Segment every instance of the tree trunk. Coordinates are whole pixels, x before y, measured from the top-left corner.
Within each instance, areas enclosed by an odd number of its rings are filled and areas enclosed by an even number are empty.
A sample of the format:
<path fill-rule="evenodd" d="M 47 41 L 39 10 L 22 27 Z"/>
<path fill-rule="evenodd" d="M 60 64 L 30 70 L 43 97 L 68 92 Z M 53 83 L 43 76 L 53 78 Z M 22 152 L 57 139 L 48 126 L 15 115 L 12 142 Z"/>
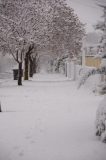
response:
<path fill-rule="evenodd" d="M 37 65 L 36 58 L 33 58 L 33 73 L 36 73 L 37 71 Z"/>
<path fill-rule="evenodd" d="M 29 66 L 29 56 L 27 54 L 25 57 L 25 67 L 24 76 L 24 80 L 28 80 L 29 78 L 29 70 L 28 72 Z"/>
<path fill-rule="evenodd" d="M 22 85 L 22 73 L 23 75 L 22 70 L 22 62 L 19 62 L 19 66 L 18 75 L 18 85 Z"/>
<path fill-rule="evenodd" d="M 33 77 L 33 72 L 34 74 L 33 69 L 33 58 L 31 59 L 30 57 L 30 65 L 29 76 L 32 77 Z"/>

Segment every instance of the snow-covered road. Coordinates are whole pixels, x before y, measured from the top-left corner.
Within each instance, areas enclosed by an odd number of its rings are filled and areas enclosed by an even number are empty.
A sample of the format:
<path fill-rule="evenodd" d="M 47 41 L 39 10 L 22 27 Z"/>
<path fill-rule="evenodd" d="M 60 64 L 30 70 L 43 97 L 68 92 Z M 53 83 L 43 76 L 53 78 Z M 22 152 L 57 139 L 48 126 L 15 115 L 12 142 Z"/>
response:
<path fill-rule="evenodd" d="M 49 75 L 41 74 L 35 76 L 34 79 L 26 82 L 23 82 L 23 86 L 19 87 L 16 85 L 16 81 L 11 80 L 7 82 L 0 84 L 0 99 L 3 112 L 0 115 L 0 160 L 106 160 L 106 144 L 102 143 L 95 135 L 95 128 L 94 124 L 96 111 L 99 103 L 103 97 L 95 95 L 86 89 L 82 88 L 78 90 L 75 82 L 67 80 L 64 76 L 60 75 Z"/>

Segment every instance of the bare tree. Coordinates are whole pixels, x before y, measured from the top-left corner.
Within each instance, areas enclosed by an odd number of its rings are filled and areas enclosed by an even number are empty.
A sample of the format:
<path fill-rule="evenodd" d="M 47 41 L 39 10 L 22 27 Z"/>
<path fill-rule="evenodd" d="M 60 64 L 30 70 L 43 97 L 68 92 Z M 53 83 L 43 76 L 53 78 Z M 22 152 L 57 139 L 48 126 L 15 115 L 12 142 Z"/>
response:
<path fill-rule="evenodd" d="M 74 12 L 75 11 L 66 5 L 65 1 L 60 1 L 53 0 L 50 4 L 50 11 L 49 11 L 51 16 L 49 26 L 48 25 L 49 31 L 49 47 L 48 47 L 51 53 L 51 56 L 53 56 L 53 59 L 59 61 L 59 63 L 57 61 L 57 64 L 59 64 L 61 60 L 65 58 L 63 58 L 67 53 L 70 58 L 74 55 L 76 55 L 76 56 L 81 52 L 82 40 L 83 37 L 85 33 L 84 29 L 84 25 L 82 24 L 77 16 Z M 56 66 L 60 67 L 59 66 L 59 65 Z"/>
<path fill-rule="evenodd" d="M 31 69 L 32 59 L 41 52 L 43 53 L 46 52 L 53 57 L 57 58 L 57 59 L 62 56 L 68 52 L 68 55 L 75 55 L 79 54 L 82 45 L 81 41 L 84 34 L 84 27 L 83 25 L 70 7 L 67 6 L 65 0 L 52 0 L 54 1 L 48 0 L 28 0 L 30 1 L 24 0 L 20 0 L 16 1 L 12 0 L 1 0 L 0 5 L 0 22 L 1 20 L 0 27 L 0 50 L 1 50 L 5 53 L 11 53 L 16 61 L 18 62 L 19 62 L 19 60 L 17 61 L 17 52 L 18 54 L 18 58 L 20 53 L 20 60 L 22 56 L 22 63 L 24 58 L 25 62 L 25 70 L 24 79 L 28 81 L 29 72 L 28 74 L 29 68 Z M 37 49 L 37 54 L 34 47 L 35 45 Z M 20 43 L 20 40 L 22 40 L 22 43 Z M 35 61 L 37 63 L 38 61 L 39 60 Z M 30 67 L 29 66 L 30 63 Z"/>
<path fill-rule="evenodd" d="M 4 52 L 2 53 L 7 53 L 9 52 L 13 56 L 17 63 L 22 63 L 24 58 L 25 60 L 25 75 L 24 79 L 27 80 L 28 78 L 28 74 L 29 56 L 31 56 L 34 45 L 32 44 L 41 44 L 45 41 L 43 40 L 42 40 L 44 36 L 43 31 L 44 33 L 44 25 L 45 27 L 44 20 L 45 20 L 43 15 L 42 12 L 42 6 L 41 1 L 36 1 L 36 3 L 35 4 L 35 0 L 25 1 L 20 1 L 22 0 L 17 1 L 11 0 L 4 1 L 2 0 L 0 4 L 1 13 L 0 18 L 1 22 L 0 27 L 1 32 L 0 35 L 0 49 Z M 20 40 L 24 41 L 22 42 L 24 43 L 20 43 Z M 20 54 L 20 60 L 18 59 L 19 57 L 19 52 Z"/>

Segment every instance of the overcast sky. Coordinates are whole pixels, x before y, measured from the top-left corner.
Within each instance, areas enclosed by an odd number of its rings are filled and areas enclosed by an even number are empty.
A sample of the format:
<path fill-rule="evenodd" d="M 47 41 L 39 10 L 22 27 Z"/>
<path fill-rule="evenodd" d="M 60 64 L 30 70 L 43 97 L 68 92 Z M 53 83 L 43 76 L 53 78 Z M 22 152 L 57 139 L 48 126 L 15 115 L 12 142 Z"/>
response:
<path fill-rule="evenodd" d="M 82 22 L 87 24 L 86 26 L 86 30 L 87 32 L 91 32 L 95 30 L 94 29 L 93 26 L 96 22 L 101 20 L 101 17 L 103 13 L 101 8 L 96 4 L 95 0 L 67 0 L 68 4 L 73 8 L 75 12 L 78 16 Z M 106 0 L 100 0 L 100 2 L 102 1 L 106 2 Z"/>

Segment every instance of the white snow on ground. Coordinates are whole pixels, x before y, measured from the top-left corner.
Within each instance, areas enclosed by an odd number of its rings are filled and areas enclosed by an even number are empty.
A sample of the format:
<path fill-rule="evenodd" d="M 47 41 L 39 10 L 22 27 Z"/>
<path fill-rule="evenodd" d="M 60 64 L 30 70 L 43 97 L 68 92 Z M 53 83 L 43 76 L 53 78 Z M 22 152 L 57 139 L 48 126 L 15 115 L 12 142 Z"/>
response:
<path fill-rule="evenodd" d="M 35 75 L 33 79 L 28 81 L 24 81 L 22 86 L 18 87 L 16 81 L 11 80 L 0 84 L 0 98 L 2 109 L 5 112 L 0 113 L 0 160 L 106 160 L 106 144 L 102 143 L 95 135 L 95 121 L 96 111 L 100 101 L 103 99 L 103 96 L 94 95 L 91 91 L 81 88 L 79 91 L 77 88 L 76 82 L 70 81 L 66 79 L 63 75 L 59 75 L 51 74 L 53 75 L 38 74 L 40 75 Z"/>

